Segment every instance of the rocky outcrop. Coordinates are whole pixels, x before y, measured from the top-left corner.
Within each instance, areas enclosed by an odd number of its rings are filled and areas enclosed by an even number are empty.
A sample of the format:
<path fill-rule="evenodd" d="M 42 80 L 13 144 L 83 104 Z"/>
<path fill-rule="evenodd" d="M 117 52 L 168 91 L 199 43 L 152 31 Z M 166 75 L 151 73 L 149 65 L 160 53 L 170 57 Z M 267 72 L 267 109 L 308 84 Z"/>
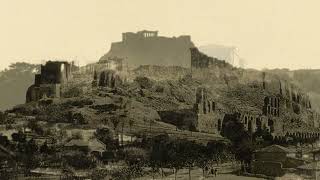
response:
<path fill-rule="evenodd" d="M 191 40 L 190 36 L 168 37 L 164 37 L 158 36 L 157 32 L 149 31 L 140 31 L 136 33 L 127 32 L 129 33 L 123 33 L 123 37 L 121 42 L 116 42 L 111 44 L 111 48 L 109 52 L 100 58 L 100 61 L 104 61 L 110 57 L 120 57 L 125 59 L 130 67 L 137 67 L 141 65 L 152 65 L 171 66 L 175 66 L 190 67 L 190 53 L 189 49 L 194 46 Z"/>

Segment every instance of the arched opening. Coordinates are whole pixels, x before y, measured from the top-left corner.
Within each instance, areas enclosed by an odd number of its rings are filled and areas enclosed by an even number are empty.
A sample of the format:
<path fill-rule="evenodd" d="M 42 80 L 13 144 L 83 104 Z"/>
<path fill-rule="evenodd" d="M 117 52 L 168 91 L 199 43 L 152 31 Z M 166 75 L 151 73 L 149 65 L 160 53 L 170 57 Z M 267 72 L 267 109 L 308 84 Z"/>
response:
<path fill-rule="evenodd" d="M 207 102 L 203 101 L 203 113 L 206 114 L 206 103 Z"/>
<path fill-rule="evenodd" d="M 212 102 L 212 111 L 215 111 L 215 102 Z"/>

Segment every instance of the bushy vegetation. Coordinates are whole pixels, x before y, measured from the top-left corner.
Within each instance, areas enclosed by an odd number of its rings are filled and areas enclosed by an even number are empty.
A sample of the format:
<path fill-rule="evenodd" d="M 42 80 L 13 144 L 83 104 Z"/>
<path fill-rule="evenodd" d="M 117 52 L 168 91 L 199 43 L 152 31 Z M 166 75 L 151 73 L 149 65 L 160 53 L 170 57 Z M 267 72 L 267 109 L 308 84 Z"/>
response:
<path fill-rule="evenodd" d="M 78 97 L 82 95 L 83 93 L 83 89 L 82 91 L 81 87 L 71 87 L 73 88 L 68 88 L 67 90 L 63 92 L 62 96 L 66 98 Z"/>
<path fill-rule="evenodd" d="M 138 76 L 140 77 L 136 77 L 134 81 L 138 83 L 142 89 L 148 89 L 152 88 L 153 84 L 154 85 L 152 81 L 148 78 L 143 76 Z"/>

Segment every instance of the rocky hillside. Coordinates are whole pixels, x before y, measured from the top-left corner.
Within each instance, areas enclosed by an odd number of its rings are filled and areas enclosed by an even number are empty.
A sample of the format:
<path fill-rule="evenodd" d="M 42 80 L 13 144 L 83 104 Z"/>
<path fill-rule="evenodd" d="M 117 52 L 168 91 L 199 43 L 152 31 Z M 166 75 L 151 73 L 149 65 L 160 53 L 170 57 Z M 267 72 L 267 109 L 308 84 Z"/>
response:
<path fill-rule="evenodd" d="M 288 79 L 306 92 L 310 95 L 311 99 L 314 109 L 315 109 L 320 112 L 320 70 L 314 69 L 315 70 L 310 69 L 306 69 L 296 70 L 291 71 L 287 69 L 276 69 L 272 70 L 268 70 L 266 71 L 277 75 L 282 77 L 283 78 Z"/>
<path fill-rule="evenodd" d="M 247 69 L 235 68 L 229 64 L 215 60 L 208 69 L 204 68 L 189 69 L 176 66 L 141 66 L 130 73 L 132 81 L 127 82 L 113 89 L 104 87 L 92 88 L 93 74 L 74 73 L 74 78 L 63 90 L 63 95 L 62 99 L 46 100 L 15 107 L 12 112 L 17 112 L 29 116 L 34 116 L 41 121 L 77 124 L 87 127 L 97 127 L 102 124 L 112 127 L 111 119 L 120 116 L 125 112 L 125 117 L 134 121 L 141 131 L 154 124 L 157 130 L 164 129 L 174 131 L 176 118 L 167 119 L 163 122 L 162 116 L 171 117 L 170 112 L 176 112 L 187 115 L 194 106 L 197 88 L 202 87 L 208 89 L 209 96 L 216 104 L 218 111 L 226 114 L 236 112 L 262 115 L 265 97 L 279 96 L 281 89 L 285 90 L 285 86 L 290 87 L 295 96 L 307 97 L 309 91 L 313 109 L 309 109 L 287 97 L 279 97 L 282 103 L 290 102 L 288 107 L 281 110 L 280 118 L 288 129 L 294 128 L 303 131 L 314 130 L 310 115 L 317 105 L 316 97 L 319 92 L 316 86 L 312 86 L 319 81 L 316 75 L 317 71 L 306 71 L 270 70 L 260 71 Z M 23 85 L 19 76 L 26 78 L 33 75 L 37 69 L 37 65 L 17 64 L 2 73 L 1 77 L 2 83 L 7 82 L 14 84 L 9 77 L 15 77 L 16 85 Z M 21 93 L 23 97 L 17 104 L 24 102 L 25 91 Z M 8 93 L 6 98 L 12 97 L 8 90 L 1 94 Z M 26 87 L 33 83 L 29 82 Z"/>

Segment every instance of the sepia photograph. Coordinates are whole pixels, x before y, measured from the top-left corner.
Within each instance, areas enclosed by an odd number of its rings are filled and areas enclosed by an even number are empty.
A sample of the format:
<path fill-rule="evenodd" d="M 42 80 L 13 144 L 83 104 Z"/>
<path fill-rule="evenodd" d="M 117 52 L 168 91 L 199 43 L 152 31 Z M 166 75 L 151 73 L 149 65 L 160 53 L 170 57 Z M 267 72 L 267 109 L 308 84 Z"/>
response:
<path fill-rule="evenodd" d="M 320 0 L 301 1 L 295 0 L 100 0 L 0 0 L 0 180 L 320 180 L 320 52 L 318 48 L 320 40 Z"/>

